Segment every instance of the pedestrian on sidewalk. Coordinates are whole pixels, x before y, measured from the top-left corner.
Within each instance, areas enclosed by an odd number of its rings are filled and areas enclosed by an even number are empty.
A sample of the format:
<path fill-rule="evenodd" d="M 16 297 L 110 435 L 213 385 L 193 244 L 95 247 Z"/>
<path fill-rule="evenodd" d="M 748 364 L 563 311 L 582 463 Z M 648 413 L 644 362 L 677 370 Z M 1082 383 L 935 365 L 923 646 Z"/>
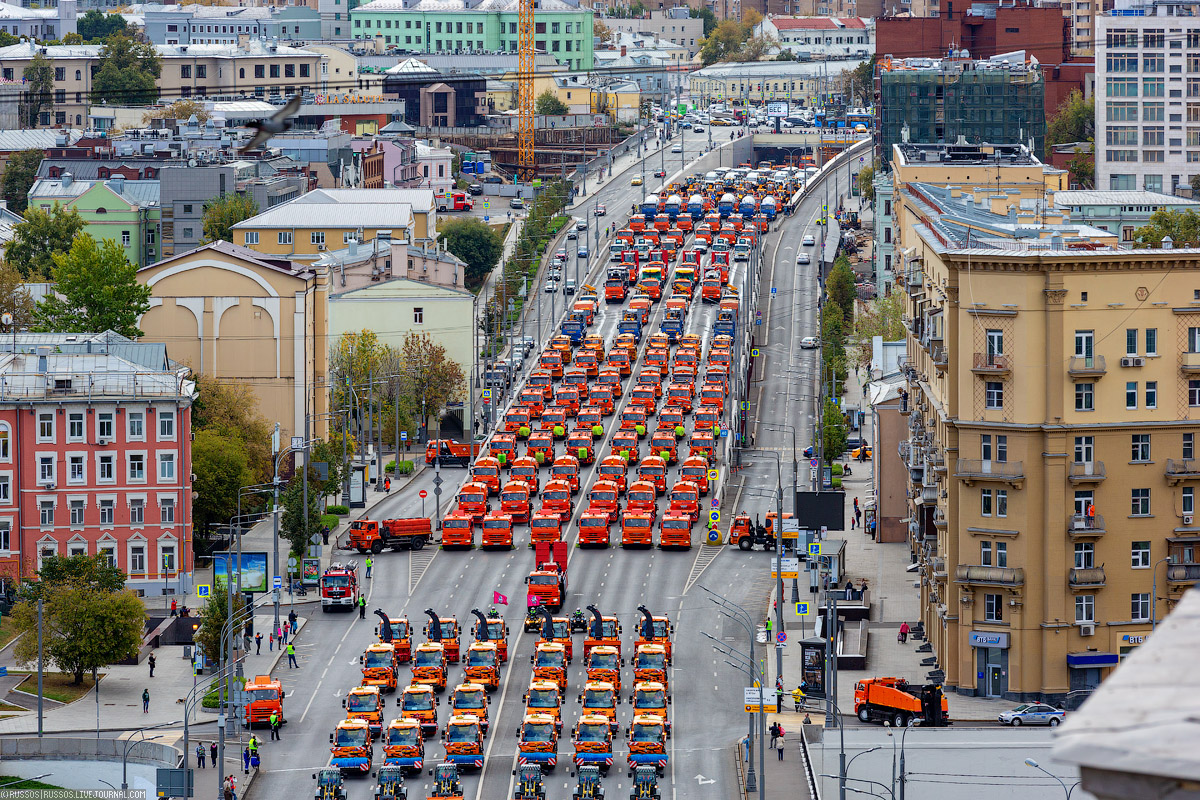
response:
<path fill-rule="evenodd" d="M 285 645 L 288 644 L 289 638 L 289 631 L 288 626 L 284 625 L 279 631 L 280 642 Z"/>
<path fill-rule="evenodd" d="M 236 794 L 233 788 L 232 781 L 232 777 L 227 779 L 222 791 L 223 800 L 236 800 Z"/>
<path fill-rule="evenodd" d="M 210 744 L 210 762 L 215 769 L 218 765 L 218 745 L 215 741 Z"/>
<path fill-rule="evenodd" d="M 906 643 L 909 634 L 911 629 L 907 622 L 902 622 L 898 633 L 900 643 Z"/>
<path fill-rule="evenodd" d="M 802 684 L 792 691 L 792 695 L 795 711 L 800 712 L 804 707 L 806 700 L 806 696 Z"/>
<path fill-rule="evenodd" d="M 150 701 L 150 695 L 148 689 L 149 688 L 145 688 L 142 695 L 143 709 L 143 713 L 148 715 L 148 709 Z"/>
<path fill-rule="evenodd" d="M 292 635 L 295 635 L 298 631 L 298 618 L 293 608 L 289 613 L 288 618 Z"/>
<path fill-rule="evenodd" d="M 261 636 L 261 632 L 255 634 L 256 655 L 261 654 L 261 641 L 263 637 Z"/>
<path fill-rule="evenodd" d="M 149 677 L 153 678 L 156 665 L 156 658 L 154 654 L 150 654 L 147 661 L 149 668 Z"/>
<path fill-rule="evenodd" d="M 860 507 L 855 510 L 855 515 L 856 521 L 859 527 L 861 527 L 862 521 L 862 511 Z"/>
<path fill-rule="evenodd" d="M 170 606 L 170 616 L 173 618 L 177 617 L 177 600 L 172 598 Z"/>
<path fill-rule="evenodd" d="M 775 745 L 779 761 L 783 761 L 783 756 L 785 744 L 785 736 L 781 731 Z"/>
<path fill-rule="evenodd" d="M 195 750 L 198 768 L 203 769 L 205 768 L 205 760 L 206 754 L 204 746 L 198 743 Z"/>
<path fill-rule="evenodd" d="M 372 557 L 368 555 L 365 560 L 365 564 L 366 570 L 365 577 L 369 579 L 372 577 L 372 572 L 373 562 Z"/>
<path fill-rule="evenodd" d="M 770 748 L 774 748 L 777 740 L 780 735 L 780 732 L 778 723 L 772 723 L 769 729 L 770 737 Z"/>
<path fill-rule="evenodd" d="M 391 482 L 391 477 L 385 477 L 385 481 L 384 485 L 385 489 L 385 493 L 390 494 Z"/>
<path fill-rule="evenodd" d="M 298 664 L 295 655 L 295 649 L 293 644 L 288 644 L 287 647 L 286 652 L 288 659 L 288 663 L 289 669 L 298 668 Z"/>
<path fill-rule="evenodd" d="M 269 652 L 272 652 L 275 642 L 275 634 L 273 631 L 269 633 Z"/>
<path fill-rule="evenodd" d="M 271 730 L 271 740 L 280 740 L 280 722 L 279 713 L 276 711 L 271 714 L 269 719 Z"/>

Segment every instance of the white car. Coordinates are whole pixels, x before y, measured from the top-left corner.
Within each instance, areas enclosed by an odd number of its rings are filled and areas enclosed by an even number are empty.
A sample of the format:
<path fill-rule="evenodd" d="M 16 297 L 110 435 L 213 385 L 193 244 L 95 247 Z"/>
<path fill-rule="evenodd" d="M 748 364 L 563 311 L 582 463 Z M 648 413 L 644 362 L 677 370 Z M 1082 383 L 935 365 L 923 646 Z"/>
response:
<path fill-rule="evenodd" d="M 797 257 L 796 263 L 799 265 L 807 265 L 811 264 L 811 256 L 807 253 L 800 253 Z"/>
<path fill-rule="evenodd" d="M 819 341 L 817 337 L 810 336 L 802 338 L 800 345 L 802 349 L 815 349 L 819 347 Z"/>
<path fill-rule="evenodd" d="M 803 238 L 803 246 L 815 246 L 815 237 L 811 234 L 806 234 Z"/>
<path fill-rule="evenodd" d="M 672 146 L 671 151 L 673 153 L 683 153 L 683 148 L 681 144 L 676 144 Z"/>
<path fill-rule="evenodd" d="M 546 293 L 555 293 L 558 289 L 558 283 L 555 278 L 551 277 L 546 280 L 544 291 Z"/>

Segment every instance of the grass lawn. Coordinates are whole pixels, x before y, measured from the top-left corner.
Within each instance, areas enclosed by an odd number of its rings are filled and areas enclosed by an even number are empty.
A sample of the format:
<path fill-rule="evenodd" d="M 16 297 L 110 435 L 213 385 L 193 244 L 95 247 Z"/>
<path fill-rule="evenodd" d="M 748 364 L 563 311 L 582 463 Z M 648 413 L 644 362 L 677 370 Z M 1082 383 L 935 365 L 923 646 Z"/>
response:
<path fill-rule="evenodd" d="M 54 792 L 54 796 L 61 800 L 90 800 L 94 798 L 93 794 L 64 788 L 34 780 L 24 780 L 9 776 L 0 776 L 0 791 L 10 796 L 14 796 L 19 792 L 29 792 L 31 797 L 33 792 Z M 11 785 L 12 789 L 7 788 Z"/>
<path fill-rule="evenodd" d="M 77 686 L 73 684 L 74 676 L 61 673 L 45 672 L 43 679 L 43 695 L 52 700 L 63 703 L 70 703 L 85 695 L 94 685 L 90 675 L 85 675 L 82 684 Z M 37 682 L 36 673 L 10 670 L 8 674 L 28 674 L 28 678 L 18 685 L 16 690 L 36 697 L 37 691 Z"/>

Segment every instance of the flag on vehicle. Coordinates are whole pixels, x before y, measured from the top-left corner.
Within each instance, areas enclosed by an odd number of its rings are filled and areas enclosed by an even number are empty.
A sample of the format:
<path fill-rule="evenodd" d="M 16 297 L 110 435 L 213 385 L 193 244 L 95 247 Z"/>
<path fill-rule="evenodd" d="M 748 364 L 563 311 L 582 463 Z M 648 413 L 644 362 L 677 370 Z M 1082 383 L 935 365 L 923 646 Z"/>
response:
<path fill-rule="evenodd" d="M 492 603 L 498 605 L 508 605 L 508 598 L 504 595 L 498 592 L 494 591 L 493 594 L 493 599 Z"/>

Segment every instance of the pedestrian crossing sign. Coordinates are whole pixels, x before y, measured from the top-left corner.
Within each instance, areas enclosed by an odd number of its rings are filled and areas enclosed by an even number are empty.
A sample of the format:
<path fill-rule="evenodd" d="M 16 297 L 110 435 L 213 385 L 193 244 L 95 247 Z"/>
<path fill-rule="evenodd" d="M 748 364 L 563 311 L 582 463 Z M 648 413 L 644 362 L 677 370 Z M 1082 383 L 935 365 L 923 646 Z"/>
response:
<path fill-rule="evenodd" d="M 810 615 L 811 611 L 810 607 L 810 603 L 806 602 L 796 602 L 796 614 L 799 616 L 805 616 Z"/>
<path fill-rule="evenodd" d="M 821 555 L 821 542 L 812 542 L 808 544 L 808 554 L 811 556 L 817 556 Z"/>
<path fill-rule="evenodd" d="M 197 596 L 201 598 L 206 598 L 210 596 L 211 586 L 209 585 L 197 585 Z"/>

